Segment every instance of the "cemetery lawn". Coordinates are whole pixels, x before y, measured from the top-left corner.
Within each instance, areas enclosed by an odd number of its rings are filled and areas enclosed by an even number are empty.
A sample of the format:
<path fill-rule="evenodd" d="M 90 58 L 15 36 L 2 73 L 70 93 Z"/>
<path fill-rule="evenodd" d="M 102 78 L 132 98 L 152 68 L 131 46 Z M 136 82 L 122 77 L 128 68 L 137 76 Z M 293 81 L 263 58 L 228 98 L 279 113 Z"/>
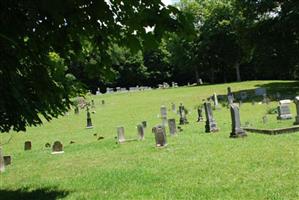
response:
<path fill-rule="evenodd" d="M 0 134 L 1 143 L 5 143 L 12 137 L 9 143 L 3 145 L 4 155 L 12 155 L 12 164 L 6 167 L 5 173 L 0 174 L 0 199 L 152 199 L 299 199 L 299 132 L 295 133 L 272 136 L 253 133 L 248 133 L 248 137 L 241 139 L 229 139 L 231 128 L 230 111 L 225 107 L 214 111 L 214 116 L 220 129 L 219 133 L 209 134 L 204 132 L 204 123 L 196 123 L 197 117 L 196 106 L 202 103 L 202 99 L 210 96 L 215 92 L 219 95 L 225 95 L 227 86 L 231 87 L 233 92 L 240 91 L 252 92 L 256 87 L 265 87 L 270 92 L 294 96 L 299 95 L 299 83 L 287 81 L 251 81 L 248 82 L 169 89 L 117 94 L 110 94 L 99 96 L 88 96 L 95 100 L 96 113 L 91 115 L 94 129 L 86 129 L 86 112 L 80 109 L 80 114 L 75 116 L 72 110 L 65 116 L 46 123 L 42 126 L 29 128 L 26 133 L 8 133 Z M 191 124 L 182 126 L 183 131 L 174 137 L 170 137 L 167 129 L 168 146 L 164 148 L 155 148 L 154 136 L 151 132 L 151 128 L 160 122 L 158 115 L 163 104 L 171 110 L 171 101 L 177 105 L 182 102 L 189 111 L 188 119 Z M 240 109 L 241 122 L 244 126 L 245 122 L 253 127 L 266 128 L 291 127 L 295 119 L 277 122 L 275 114 L 268 114 L 268 123 L 262 124 L 262 118 L 268 111 L 276 107 L 278 103 L 272 101 L 269 105 L 256 103 L 252 105 L 251 99 L 243 102 Z M 131 142 L 119 145 L 115 143 L 116 126 L 125 126 L 125 138 L 136 138 L 137 130 L 135 126 L 143 120 L 147 121 L 148 126 L 145 131 L 145 140 Z M 64 145 L 65 154 L 51 155 L 51 149 L 44 146 L 48 142 L 52 144 L 59 139 Z M 24 152 L 24 143 L 27 139 L 32 141 L 32 150 Z M 169 109 L 167 118 L 175 118 L 178 125 L 178 116 Z M 291 104 L 291 111 L 294 118 L 296 114 L 295 105 Z M 104 136 L 104 140 L 96 140 L 100 136 Z M 99 104 L 104 98 L 106 105 Z M 74 140 L 74 144 L 69 143 Z"/>

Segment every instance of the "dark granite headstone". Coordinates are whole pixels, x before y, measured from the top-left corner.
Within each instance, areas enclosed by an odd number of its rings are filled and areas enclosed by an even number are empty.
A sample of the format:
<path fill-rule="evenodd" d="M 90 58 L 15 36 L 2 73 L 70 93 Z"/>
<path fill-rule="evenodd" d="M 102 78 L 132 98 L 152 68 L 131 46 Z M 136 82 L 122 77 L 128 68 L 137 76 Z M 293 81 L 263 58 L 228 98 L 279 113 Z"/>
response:
<path fill-rule="evenodd" d="M 205 132 L 208 133 L 213 132 L 217 132 L 219 129 L 218 130 L 216 122 L 213 116 L 211 105 L 209 102 L 205 102 L 204 104 L 206 119 Z"/>
<path fill-rule="evenodd" d="M 90 114 L 89 109 L 87 106 L 87 124 L 86 128 L 88 129 L 93 128 L 93 127 Z"/>
<path fill-rule="evenodd" d="M 12 160 L 11 157 L 12 156 L 3 156 L 4 164 L 5 166 L 10 165 Z"/>
<path fill-rule="evenodd" d="M 203 118 L 203 112 L 202 108 L 198 108 L 197 110 L 198 116 L 197 122 L 201 122 L 204 121 Z"/>
<path fill-rule="evenodd" d="M 59 141 L 55 141 L 52 147 L 52 152 L 53 154 L 58 153 L 62 153 L 63 151 L 63 144 Z"/>
<path fill-rule="evenodd" d="M 31 141 L 26 141 L 24 144 L 24 149 L 25 151 L 30 150 L 32 149 L 32 145 Z"/>
<path fill-rule="evenodd" d="M 186 111 L 183 105 L 182 106 L 182 102 L 179 107 L 179 113 L 180 117 L 179 122 L 180 125 L 188 124 L 187 118 L 186 115 Z"/>
<path fill-rule="evenodd" d="M 124 131 L 124 127 L 117 127 L 117 139 L 118 143 L 122 143 L 126 141 L 125 138 Z"/>
<path fill-rule="evenodd" d="M 140 125 L 137 125 L 138 136 L 139 140 L 144 140 L 144 128 L 142 124 L 138 124 Z"/>
<path fill-rule="evenodd" d="M 289 100 L 282 100 L 278 103 L 280 104 L 278 107 L 278 114 L 277 119 L 279 120 L 283 120 L 292 119 L 292 116 L 289 105 L 291 101 Z"/>
<path fill-rule="evenodd" d="M 294 125 L 299 125 L 299 96 L 295 97 L 294 103 L 296 104 L 296 111 L 297 113 L 295 119 Z"/>
<path fill-rule="evenodd" d="M 145 129 L 147 126 L 147 122 L 146 121 L 142 121 L 142 124 Z"/>
<path fill-rule="evenodd" d="M 166 136 L 165 127 L 161 125 L 156 126 L 155 128 L 153 128 L 155 135 L 156 146 L 159 147 L 163 147 L 167 145 L 166 138 Z"/>
<path fill-rule="evenodd" d="M 4 158 L 3 157 L 2 149 L 0 146 L 0 173 L 4 172 L 5 170 Z"/>
<path fill-rule="evenodd" d="M 240 116 L 239 112 L 239 108 L 237 104 L 230 104 L 230 108 L 232 124 L 232 131 L 230 135 L 231 138 L 235 138 L 247 136 L 247 135 L 243 129 L 241 127 Z"/>
<path fill-rule="evenodd" d="M 169 129 L 170 133 L 170 135 L 175 135 L 177 132 L 176 128 L 176 124 L 175 119 L 169 119 L 168 122 Z"/>

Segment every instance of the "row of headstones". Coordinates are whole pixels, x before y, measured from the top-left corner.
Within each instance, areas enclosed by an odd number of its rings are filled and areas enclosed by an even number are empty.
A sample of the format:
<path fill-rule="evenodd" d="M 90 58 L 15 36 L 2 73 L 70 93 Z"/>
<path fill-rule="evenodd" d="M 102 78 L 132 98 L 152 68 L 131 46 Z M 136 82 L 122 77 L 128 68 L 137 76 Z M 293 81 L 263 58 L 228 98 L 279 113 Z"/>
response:
<path fill-rule="evenodd" d="M 120 93 L 131 92 L 142 91 L 146 90 L 150 90 L 153 88 L 146 86 L 137 86 L 135 87 L 129 87 L 129 89 L 120 87 L 113 88 L 107 87 L 106 90 L 106 94 L 115 93 L 115 92 Z M 102 94 L 99 87 L 96 92 L 96 95 L 100 95 L 103 94 L 103 92 Z"/>
<path fill-rule="evenodd" d="M 161 83 L 163 84 L 158 84 L 158 89 L 166 89 L 170 88 L 170 85 L 166 82 Z M 177 88 L 178 87 L 178 83 L 174 82 L 172 82 L 171 85 L 172 88 Z"/>

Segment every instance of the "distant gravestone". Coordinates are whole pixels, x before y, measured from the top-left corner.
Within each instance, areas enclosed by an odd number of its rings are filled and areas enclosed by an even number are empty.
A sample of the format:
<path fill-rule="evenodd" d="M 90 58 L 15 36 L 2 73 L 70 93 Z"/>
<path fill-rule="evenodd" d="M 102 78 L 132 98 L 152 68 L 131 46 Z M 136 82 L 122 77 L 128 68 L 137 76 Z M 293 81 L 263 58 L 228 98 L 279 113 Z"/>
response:
<path fill-rule="evenodd" d="M 185 108 L 182 103 L 181 103 L 179 107 L 179 113 L 180 117 L 179 124 L 181 125 L 188 124 L 187 117 L 186 116 L 186 112 Z"/>
<path fill-rule="evenodd" d="M 239 108 L 237 104 L 231 104 L 230 107 L 231 116 L 232 124 L 232 131 L 230 135 L 231 138 L 235 138 L 247 136 L 247 135 L 243 129 L 241 127 L 240 116 L 239 112 Z"/>
<path fill-rule="evenodd" d="M 294 125 L 299 125 L 299 96 L 295 97 L 295 100 L 294 101 L 296 105 L 296 111 L 297 113 L 295 119 Z"/>
<path fill-rule="evenodd" d="M 213 96 L 214 108 L 216 108 L 214 109 L 219 108 L 218 98 L 216 93 L 214 93 Z"/>
<path fill-rule="evenodd" d="M 89 109 L 87 106 L 87 124 L 86 128 L 89 129 L 93 128 L 93 127 L 90 114 Z"/>
<path fill-rule="evenodd" d="M 95 108 L 95 104 L 93 98 L 91 101 L 91 108 L 95 109 L 93 108 Z"/>
<path fill-rule="evenodd" d="M 142 124 L 138 124 L 140 125 L 137 125 L 137 129 L 138 135 L 139 140 L 144 140 L 144 128 Z"/>
<path fill-rule="evenodd" d="M 169 118 L 168 123 L 170 134 L 171 135 L 173 136 L 174 135 L 177 133 L 176 126 L 176 124 L 175 119 L 170 119 Z"/>
<path fill-rule="evenodd" d="M 117 139 L 118 143 L 124 143 L 126 141 L 125 138 L 124 131 L 124 127 L 117 127 Z"/>
<path fill-rule="evenodd" d="M 162 125 L 165 126 L 167 126 L 167 109 L 163 104 L 160 109 L 161 117 L 162 121 Z"/>
<path fill-rule="evenodd" d="M 268 122 L 268 118 L 266 114 L 265 116 L 262 117 L 263 124 L 266 124 Z"/>
<path fill-rule="evenodd" d="M 199 82 L 200 85 L 203 85 L 203 82 L 201 78 L 200 78 L 198 82 Z"/>
<path fill-rule="evenodd" d="M 206 133 L 215 132 L 217 132 L 219 129 L 218 130 L 217 125 L 213 116 L 211 105 L 209 102 L 205 102 L 204 105 L 206 117 L 206 121 L 205 130 Z"/>
<path fill-rule="evenodd" d="M 24 144 L 24 149 L 25 151 L 30 150 L 32 149 L 32 145 L 31 141 L 26 141 Z"/>
<path fill-rule="evenodd" d="M 103 100 L 101 101 L 102 105 L 105 105 L 105 100 Z"/>
<path fill-rule="evenodd" d="M 5 171 L 5 167 L 3 155 L 1 146 L 0 148 L 0 171 L 1 173 Z"/>
<path fill-rule="evenodd" d="M 163 147 L 167 145 L 166 138 L 165 127 L 160 125 L 159 125 L 155 127 L 154 126 L 153 130 L 155 134 L 156 147 Z"/>
<path fill-rule="evenodd" d="M 173 102 L 171 105 L 173 113 L 174 112 L 176 112 L 176 106 Z"/>
<path fill-rule="evenodd" d="M 143 121 L 141 122 L 144 128 L 148 127 L 147 126 L 147 121 Z"/>
<path fill-rule="evenodd" d="M 258 96 L 262 96 L 266 94 L 266 89 L 264 88 L 259 88 L 255 89 L 255 95 Z"/>
<path fill-rule="evenodd" d="M 277 119 L 279 120 L 283 120 L 292 119 L 292 116 L 289 105 L 292 102 L 289 100 L 281 100 L 280 102 L 279 100 L 278 113 Z"/>
<path fill-rule="evenodd" d="M 52 154 L 55 154 L 64 153 L 63 148 L 63 144 L 59 141 L 55 141 L 52 147 Z"/>
<path fill-rule="evenodd" d="M 204 121 L 203 118 L 203 112 L 202 108 L 199 107 L 197 110 L 198 116 L 197 122 L 201 122 Z"/>
<path fill-rule="evenodd" d="M 3 156 L 4 164 L 5 166 L 10 165 L 12 160 L 11 157 L 12 156 Z"/>
<path fill-rule="evenodd" d="M 228 103 L 229 105 L 233 103 L 234 99 L 234 97 L 230 87 L 228 87 L 227 90 L 227 97 Z"/>

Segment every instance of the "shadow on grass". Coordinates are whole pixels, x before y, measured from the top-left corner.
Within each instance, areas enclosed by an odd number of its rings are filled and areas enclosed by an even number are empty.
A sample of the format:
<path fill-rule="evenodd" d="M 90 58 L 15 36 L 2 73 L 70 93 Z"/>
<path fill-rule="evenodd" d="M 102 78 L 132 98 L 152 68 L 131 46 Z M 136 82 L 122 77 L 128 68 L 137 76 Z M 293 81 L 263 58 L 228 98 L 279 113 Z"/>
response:
<path fill-rule="evenodd" d="M 0 199 L 7 200 L 53 200 L 60 199 L 65 197 L 70 193 L 66 191 L 61 191 L 51 188 L 44 188 L 33 190 L 29 190 L 25 188 L 24 189 L 12 190 L 6 190 L 0 189 Z"/>
<path fill-rule="evenodd" d="M 254 85 L 257 87 L 266 88 L 269 93 L 274 93 L 278 92 L 283 94 L 287 94 L 295 96 L 299 94 L 299 81 L 296 81 L 292 82 L 275 82 L 262 84 Z"/>

